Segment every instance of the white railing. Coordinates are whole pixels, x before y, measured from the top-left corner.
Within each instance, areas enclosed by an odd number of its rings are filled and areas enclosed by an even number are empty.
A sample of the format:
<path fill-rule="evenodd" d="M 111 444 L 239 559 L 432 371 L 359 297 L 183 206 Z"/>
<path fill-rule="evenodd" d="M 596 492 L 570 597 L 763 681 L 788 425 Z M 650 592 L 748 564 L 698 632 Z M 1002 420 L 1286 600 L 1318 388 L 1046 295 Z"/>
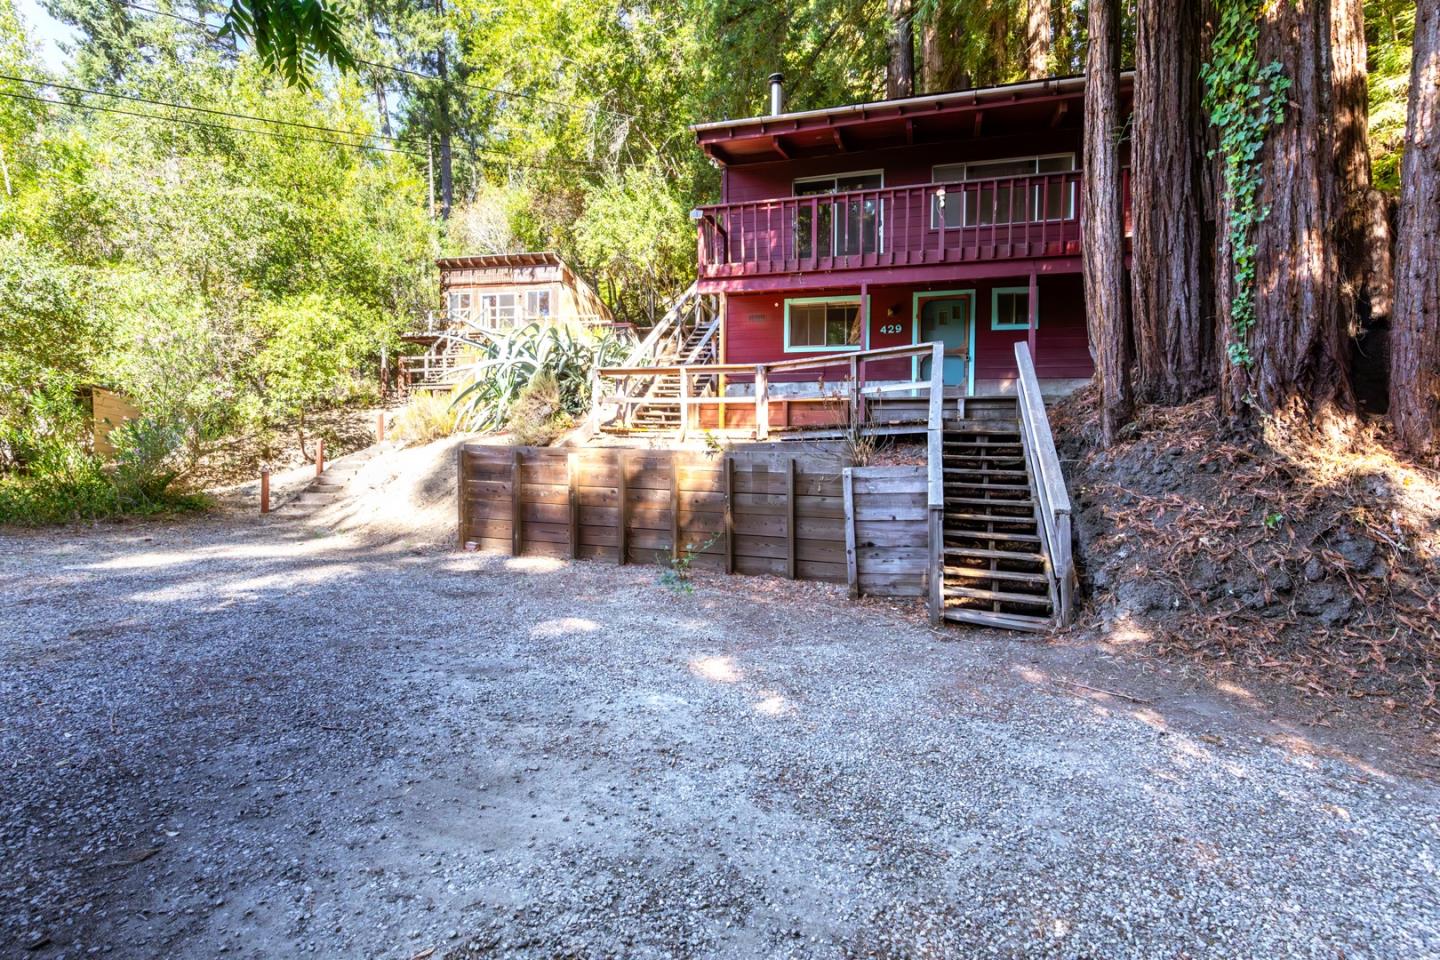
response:
<path fill-rule="evenodd" d="M 1040 531 L 1049 561 L 1047 572 L 1057 624 L 1062 626 L 1072 622 L 1078 582 L 1072 547 L 1071 505 L 1032 359 L 1026 341 L 1017 341 L 1014 347 L 1018 370 L 1017 383 L 1019 416 L 1024 454 L 1035 492 Z"/>

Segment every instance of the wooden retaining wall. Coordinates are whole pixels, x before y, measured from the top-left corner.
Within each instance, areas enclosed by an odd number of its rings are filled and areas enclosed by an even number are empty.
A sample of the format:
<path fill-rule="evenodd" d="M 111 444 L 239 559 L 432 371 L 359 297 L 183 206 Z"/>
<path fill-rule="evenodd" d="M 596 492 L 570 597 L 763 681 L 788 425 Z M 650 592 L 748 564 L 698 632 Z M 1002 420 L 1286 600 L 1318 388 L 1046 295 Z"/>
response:
<path fill-rule="evenodd" d="M 930 553 L 927 520 L 927 472 L 924 466 L 844 468 L 842 475 L 842 496 L 847 506 L 847 559 L 850 563 L 849 580 L 852 595 L 891 596 L 925 596 Z"/>
<path fill-rule="evenodd" d="M 459 450 L 459 537 L 461 544 L 507 554 L 602 559 L 620 563 L 668 563 L 675 543 L 696 551 L 695 566 L 746 574 L 762 574 L 847 583 L 846 526 L 841 456 L 797 442 L 713 455 L 696 452 L 607 448 L 574 450 L 465 444 Z"/>

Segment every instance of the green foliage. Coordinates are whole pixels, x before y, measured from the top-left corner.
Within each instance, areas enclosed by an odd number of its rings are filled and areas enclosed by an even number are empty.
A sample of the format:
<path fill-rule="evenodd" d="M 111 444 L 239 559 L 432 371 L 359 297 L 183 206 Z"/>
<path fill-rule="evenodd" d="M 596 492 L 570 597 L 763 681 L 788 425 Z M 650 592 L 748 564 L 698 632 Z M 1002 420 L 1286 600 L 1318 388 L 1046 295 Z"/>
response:
<path fill-rule="evenodd" d="M 219 37 L 237 36 L 250 40 L 262 64 L 283 76 L 290 85 L 309 87 L 322 62 L 341 70 L 354 70 L 355 63 L 343 36 L 343 23 L 333 8 L 318 0 L 233 0 Z"/>
<path fill-rule="evenodd" d="M 624 357 L 625 345 L 610 336 L 597 336 L 565 326 L 530 324 L 504 334 L 465 340 L 464 349 L 476 358 L 469 372 L 473 381 L 457 394 L 454 402 L 460 413 L 460 420 L 472 430 L 485 431 L 497 429 L 508 422 L 513 407 L 531 383 L 542 375 L 552 376 L 558 389 L 556 412 L 576 416 L 588 409 L 591 392 L 591 376 L 593 368 L 618 364 Z"/>
<path fill-rule="evenodd" d="M 1376 188 L 1393 195 L 1400 191 L 1399 173 L 1404 144 L 1416 8 L 1415 0 L 1367 0 L 1364 13 L 1367 41 L 1369 78 L 1369 129 L 1373 171 L 1372 182 Z"/>
<path fill-rule="evenodd" d="M 522 390 L 511 407 L 507 418 L 506 427 L 516 445 L 547 446 L 575 424 L 573 415 L 564 408 L 561 387 L 554 373 L 547 369 L 536 375 Z"/>
<path fill-rule="evenodd" d="M 703 553 L 717 542 L 723 534 L 717 532 L 702 544 L 690 543 L 678 552 L 673 548 L 660 558 L 665 568 L 660 575 L 660 584 L 678 593 L 689 594 L 694 593 L 693 574 L 693 565 L 697 556 Z"/>
<path fill-rule="evenodd" d="M 1212 45 L 1212 59 L 1201 68 L 1205 108 L 1219 133 L 1219 146 L 1212 154 L 1220 159 L 1230 213 L 1228 224 L 1234 294 L 1231 305 L 1233 337 L 1227 348 L 1231 364 L 1247 366 L 1252 362 L 1247 337 L 1254 324 L 1255 229 L 1270 212 L 1258 202 L 1262 181 L 1260 156 L 1268 130 L 1283 122 L 1290 80 L 1278 62 L 1261 65 L 1257 53 L 1260 7 L 1254 0 L 1225 0 L 1220 5 L 1220 19 Z"/>

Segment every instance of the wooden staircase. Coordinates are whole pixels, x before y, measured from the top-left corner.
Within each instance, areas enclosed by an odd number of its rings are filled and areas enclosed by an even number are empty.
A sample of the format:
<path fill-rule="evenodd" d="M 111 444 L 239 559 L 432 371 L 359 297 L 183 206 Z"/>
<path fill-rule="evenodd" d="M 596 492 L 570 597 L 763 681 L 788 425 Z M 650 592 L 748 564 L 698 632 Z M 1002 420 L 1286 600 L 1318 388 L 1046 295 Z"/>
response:
<path fill-rule="evenodd" d="M 719 316 L 717 309 L 706 309 L 692 287 L 679 302 L 683 304 L 686 298 L 693 298 L 695 304 L 688 309 L 681 309 L 674 329 L 657 345 L 646 362 L 648 366 L 667 367 L 713 364 L 717 359 Z M 673 373 L 655 375 L 641 395 L 641 402 L 635 405 L 625 429 L 648 433 L 672 434 L 680 432 L 681 418 L 678 401 L 681 393 L 680 375 Z M 692 378 L 692 390 L 696 396 L 705 396 L 719 387 L 714 378 Z"/>
<path fill-rule="evenodd" d="M 1007 414 L 997 407 L 980 416 L 964 418 L 958 415 L 946 417 L 942 441 L 944 485 L 943 562 L 943 617 L 948 621 L 1042 632 L 1052 627 L 1055 607 L 1049 564 L 1038 526 L 1033 487 L 1020 434 L 1020 427 L 1012 399 Z"/>

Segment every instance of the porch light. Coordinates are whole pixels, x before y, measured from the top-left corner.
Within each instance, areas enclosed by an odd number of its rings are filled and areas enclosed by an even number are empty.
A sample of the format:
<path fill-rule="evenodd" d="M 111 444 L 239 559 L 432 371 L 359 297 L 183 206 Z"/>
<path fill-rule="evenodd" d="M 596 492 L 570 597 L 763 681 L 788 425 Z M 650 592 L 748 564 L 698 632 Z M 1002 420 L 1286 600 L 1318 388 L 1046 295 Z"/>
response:
<path fill-rule="evenodd" d="M 939 207 L 943 209 L 946 203 L 946 189 L 942 184 L 936 191 L 935 195 L 938 201 Z"/>

